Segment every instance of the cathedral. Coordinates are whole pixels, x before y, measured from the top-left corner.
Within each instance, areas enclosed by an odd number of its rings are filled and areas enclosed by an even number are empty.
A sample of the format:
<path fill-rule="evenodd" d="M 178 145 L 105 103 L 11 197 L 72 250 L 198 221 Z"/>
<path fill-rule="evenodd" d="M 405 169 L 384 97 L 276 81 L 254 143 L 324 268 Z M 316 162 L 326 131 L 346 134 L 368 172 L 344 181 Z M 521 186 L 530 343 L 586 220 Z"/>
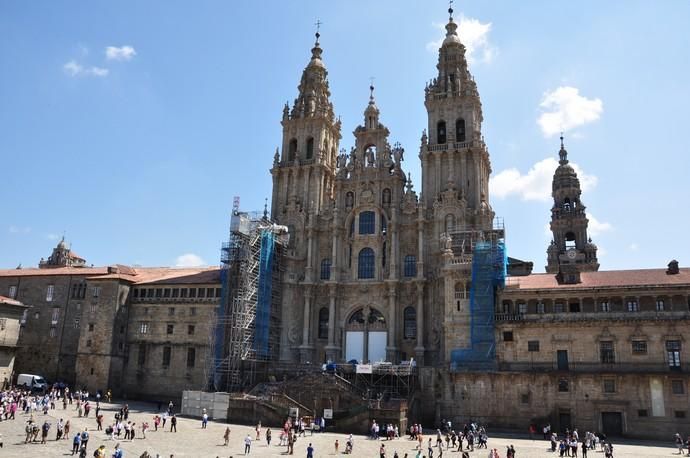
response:
<path fill-rule="evenodd" d="M 263 367 L 266 382 L 299 380 L 290 402 L 303 399 L 315 415 L 328 407 L 345 427 L 365 424 L 361 417 L 369 399 L 352 390 L 333 374 L 332 384 L 323 384 L 322 364 L 335 363 L 340 368 L 394 373 L 402 367 L 411 378 L 404 399 L 382 389 L 383 401 L 397 402 L 399 424 L 422 421 L 426 425 L 445 418 L 461 424 L 471 418 L 488 425 L 526 431 L 529 424 L 552 424 L 555 432 L 574 427 L 614 435 L 651 437 L 690 427 L 690 357 L 685 336 L 690 320 L 690 271 L 675 260 L 656 268 L 612 271 L 601 270 L 596 246 L 588 233 L 588 218 L 579 180 L 562 137 L 552 184 L 551 241 L 545 248 L 546 273 L 532 273 L 533 263 L 508 257 L 503 224 L 490 207 L 490 157 L 482 133 L 482 105 L 451 10 L 434 77 L 423 90 L 428 123 L 422 126 L 418 154 L 391 143 L 372 85 L 350 152 L 340 148 L 342 124 L 335 114 L 318 32 L 295 99 L 282 109 L 282 143 L 273 156 L 271 209 L 254 222 L 288 233 L 276 252 L 280 267 L 267 267 L 263 283 L 256 270 L 266 251 L 253 244 L 254 262 L 237 262 L 238 270 L 214 267 L 179 269 L 115 265 L 91 267 L 62 240 L 36 268 L 0 269 L 0 336 L 5 344 L 2 374 L 32 373 L 94 390 L 111 388 L 117 397 L 179 400 L 184 390 L 206 390 L 220 368 L 229 372 L 235 342 L 252 345 L 261 337 L 267 350 L 262 361 L 241 358 L 236 369 Z M 245 285 L 234 276 L 254 283 L 252 289 L 236 289 L 253 310 L 238 317 L 230 288 Z M 416 155 L 421 162 L 421 189 L 415 190 L 404 164 Z M 259 406 L 243 398 L 234 413 L 256 415 Z M 329 392 L 317 397 L 317 387 L 297 378 L 310 373 Z M 262 400 L 266 415 L 278 412 L 278 422 L 286 406 Z M 246 392 L 262 382 L 254 373 L 250 379 L 236 380 Z M 242 222 L 234 210 L 230 233 L 242 238 Z M 236 247 L 232 242 L 223 246 L 222 263 L 229 262 Z M 371 410 L 369 418 L 381 419 L 386 409 Z M 257 311 L 262 296 L 268 308 Z"/>

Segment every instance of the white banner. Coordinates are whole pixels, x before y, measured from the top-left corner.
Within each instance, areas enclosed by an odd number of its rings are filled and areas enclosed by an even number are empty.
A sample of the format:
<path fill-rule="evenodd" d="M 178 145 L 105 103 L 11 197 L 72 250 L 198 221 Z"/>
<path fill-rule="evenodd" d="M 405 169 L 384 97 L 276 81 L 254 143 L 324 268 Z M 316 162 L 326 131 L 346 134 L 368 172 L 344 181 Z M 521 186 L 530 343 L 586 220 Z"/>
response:
<path fill-rule="evenodd" d="M 323 414 L 323 418 L 326 419 L 332 419 L 333 417 L 333 410 L 331 409 L 324 409 Z"/>
<path fill-rule="evenodd" d="M 356 367 L 356 373 L 365 374 L 372 374 L 373 372 L 373 366 L 370 364 L 358 364 Z"/>

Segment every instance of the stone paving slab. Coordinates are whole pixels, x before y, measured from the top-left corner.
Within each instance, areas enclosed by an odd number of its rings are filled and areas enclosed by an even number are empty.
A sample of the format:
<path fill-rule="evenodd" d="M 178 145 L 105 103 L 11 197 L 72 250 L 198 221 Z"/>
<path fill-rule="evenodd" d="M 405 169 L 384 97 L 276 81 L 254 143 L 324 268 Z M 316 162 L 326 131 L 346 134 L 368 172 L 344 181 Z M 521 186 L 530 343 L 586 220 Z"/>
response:
<path fill-rule="evenodd" d="M 248 433 L 255 437 L 254 427 L 231 424 L 230 444 L 224 447 L 223 434 L 227 425 L 219 422 L 209 422 L 207 429 L 202 429 L 200 420 L 179 417 L 176 433 L 169 431 L 169 421 L 165 431 L 148 431 L 146 439 L 141 438 L 141 431 L 137 428 L 137 438 L 133 441 L 118 441 L 127 458 L 137 458 L 146 450 L 155 458 L 157 453 L 162 457 L 209 458 L 220 457 L 224 458 L 244 456 L 244 438 Z M 19 414 L 16 420 L 2 421 L 0 427 L 4 446 L 0 451 L 1 458 L 59 457 L 70 456 L 72 439 L 77 428 L 88 428 L 90 435 L 87 457 L 92 457 L 94 449 L 104 443 L 109 458 L 117 441 L 110 440 L 103 432 L 97 431 L 93 408 L 90 418 L 79 418 L 74 406 L 68 406 L 67 410 L 58 409 L 50 411 L 45 417 L 42 413 L 35 414 L 36 421 L 42 424 L 46 417 L 51 424 L 48 443 L 42 445 L 38 443 L 24 444 L 24 427 L 29 415 Z M 672 442 L 673 436 L 669 433 L 668 441 L 659 443 L 630 441 L 614 442 L 614 457 L 619 458 L 645 458 L 679 456 Z M 392 458 L 395 450 L 402 458 L 407 454 L 408 458 L 416 458 L 415 442 L 403 438 L 390 441 L 374 441 L 356 435 L 352 457 L 378 457 L 379 447 L 384 443 L 388 458 Z M 556 457 L 559 453 L 551 453 L 546 441 L 500 435 L 489 439 L 489 446 L 498 449 L 500 456 L 504 458 L 506 446 L 512 444 L 516 447 L 518 458 Z M 305 457 L 308 443 L 314 443 L 315 457 L 327 457 L 336 456 L 334 444 L 337 439 L 340 444 L 339 456 L 343 454 L 346 438 L 346 434 L 323 433 L 299 438 L 296 443 L 294 456 Z M 249 457 L 277 457 L 286 455 L 286 447 L 278 447 L 279 429 L 273 427 L 273 440 L 271 446 L 267 446 L 262 431 L 262 440 L 253 443 Z M 139 425 L 145 420 L 152 426 L 154 411 L 151 405 L 131 403 L 129 420 Z M 71 438 L 57 442 L 55 437 L 57 418 L 69 419 L 71 423 Z M 121 405 L 101 403 L 106 426 Z M 488 450 L 477 450 L 469 454 L 473 458 L 488 458 Z M 443 458 L 461 458 L 460 452 L 443 450 Z M 603 452 L 590 452 L 587 458 L 603 458 Z M 439 458 L 438 449 L 434 448 L 434 458 Z M 425 449 L 422 457 L 427 455 Z"/>

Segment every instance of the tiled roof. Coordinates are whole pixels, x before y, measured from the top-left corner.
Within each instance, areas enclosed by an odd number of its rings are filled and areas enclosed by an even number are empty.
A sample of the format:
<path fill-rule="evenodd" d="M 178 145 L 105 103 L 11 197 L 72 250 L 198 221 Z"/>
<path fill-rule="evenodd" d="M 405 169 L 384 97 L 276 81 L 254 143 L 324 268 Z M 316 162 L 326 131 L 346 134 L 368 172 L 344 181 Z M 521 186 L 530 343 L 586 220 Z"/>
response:
<path fill-rule="evenodd" d="M 60 276 L 75 275 L 83 275 L 90 279 L 118 279 L 137 284 L 181 284 L 220 283 L 220 268 L 216 267 L 183 268 L 161 267 L 133 267 L 122 265 L 116 265 L 108 267 L 64 267 L 50 268 L 4 269 L 0 270 L 0 277 Z"/>
<path fill-rule="evenodd" d="M 511 290 L 541 289 L 577 289 L 600 288 L 633 287 L 676 286 L 686 285 L 690 288 L 690 268 L 681 268 L 678 274 L 668 275 L 665 269 L 652 269 L 620 270 L 589 272 L 580 273 L 581 283 L 575 284 L 558 284 L 555 275 L 542 273 L 521 277 L 512 277 L 508 282 Z"/>
<path fill-rule="evenodd" d="M 59 267 L 49 268 L 32 268 L 10 269 L 0 269 L 0 277 L 50 276 L 61 275 L 81 275 L 90 276 L 108 274 L 108 267 Z"/>

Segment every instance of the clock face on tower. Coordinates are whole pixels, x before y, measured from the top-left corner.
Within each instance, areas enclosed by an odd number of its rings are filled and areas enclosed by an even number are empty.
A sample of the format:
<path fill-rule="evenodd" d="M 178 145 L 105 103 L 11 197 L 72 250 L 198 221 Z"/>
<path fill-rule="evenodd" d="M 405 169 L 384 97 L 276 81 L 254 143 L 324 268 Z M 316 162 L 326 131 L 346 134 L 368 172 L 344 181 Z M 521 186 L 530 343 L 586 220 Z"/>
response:
<path fill-rule="evenodd" d="M 566 255 L 571 259 L 575 259 L 575 258 L 577 255 L 577 253 L 575 249 L 573 248 L 571 248 L 567 250 Z"/>

